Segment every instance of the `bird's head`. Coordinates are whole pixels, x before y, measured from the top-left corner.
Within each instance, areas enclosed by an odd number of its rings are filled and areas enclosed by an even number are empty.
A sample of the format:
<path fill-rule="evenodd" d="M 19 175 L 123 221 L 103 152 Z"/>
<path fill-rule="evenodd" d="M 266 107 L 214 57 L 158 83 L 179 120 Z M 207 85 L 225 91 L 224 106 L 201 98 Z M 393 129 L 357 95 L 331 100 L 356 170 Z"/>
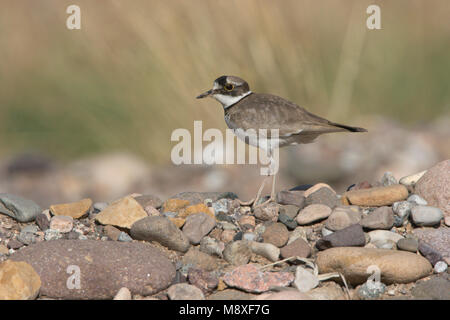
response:
<path fill-rule="evenodd" d="M 198 99 L 204 98 L 209 96 L 214 98 L 222 104 L 224 108 L 226 108 L 234 104 L 246 96 L 252 93 L 249 88 L 248 83 L 244 80 L 238 77 L 234 76 L 221 76 L 214 81 L 213 88 L 197 96 L 197 100 Z"/>

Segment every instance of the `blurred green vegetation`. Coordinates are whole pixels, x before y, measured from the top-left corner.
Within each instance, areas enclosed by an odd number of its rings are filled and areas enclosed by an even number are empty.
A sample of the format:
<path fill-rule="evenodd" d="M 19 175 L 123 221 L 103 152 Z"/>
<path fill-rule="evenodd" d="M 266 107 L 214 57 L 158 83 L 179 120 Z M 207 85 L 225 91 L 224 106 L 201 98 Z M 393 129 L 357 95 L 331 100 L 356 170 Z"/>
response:
<path fill-rule="evenodd" d="M 410 125 L 419 125 L 447 113 L 450 107 L 450 0 L 351 1 L 253 0 L 215 1 L 211 0 L 123 1 L 0 0 L 0 156 L 31 149 L 39 150 L 60 159 L 71 159 L 91 153 L 118 150 L 129 150 L 156 162 L 169 161 L 171 147 L 170 134 L 176 128 L 193 128 L 193 120 L 204 120 L 204 128 L 212 127 L 225 128 L 222 107 L 213 100 L 197 101 L 194 96 L 211 87 L 213 80 L 223 74 L 238 75 L 247 80 L 254 91 L 281 95 L 322 116 L 353 125 L 365 126 L 352 120 L 368 115 L 383 115 Z M 366 30 L 366 9 L 369 4 L 380 4 L 383 30 Z M 82 30 L 66 30 L 66 7 L 74 3 L 81 7 Z"/>

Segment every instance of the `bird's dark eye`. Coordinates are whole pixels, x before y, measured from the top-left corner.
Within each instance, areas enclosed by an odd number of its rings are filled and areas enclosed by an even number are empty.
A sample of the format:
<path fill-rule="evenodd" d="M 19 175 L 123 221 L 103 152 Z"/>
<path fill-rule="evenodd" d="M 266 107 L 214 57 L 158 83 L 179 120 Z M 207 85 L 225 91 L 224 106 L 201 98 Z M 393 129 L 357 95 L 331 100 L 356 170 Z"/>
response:
<path fill-rule="evenodd" d="M 234 85 L 230 83 L 228 83 L 224 86 L 225 90 L 230 91 L 232 91 L 234 89 Z"/>

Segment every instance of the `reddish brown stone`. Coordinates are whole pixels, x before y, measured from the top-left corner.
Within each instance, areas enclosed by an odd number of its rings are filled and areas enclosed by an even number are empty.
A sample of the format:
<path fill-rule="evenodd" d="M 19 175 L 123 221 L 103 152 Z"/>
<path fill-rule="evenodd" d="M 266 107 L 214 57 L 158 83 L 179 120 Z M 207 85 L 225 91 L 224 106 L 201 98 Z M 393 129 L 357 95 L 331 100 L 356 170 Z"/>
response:
<path fill-rule="evenodd" d="M 224 275 L 223 279 L 226 284 L 231 287 L 235 287 L 251 293 L 259 293 L 267 291 L 275 287 L 288 287 L 294 280 L 294 274 L 287 272 L 265 272 L 261 271 L 253 264 L 247 264 L 236 268 L 232 271 Z"/>

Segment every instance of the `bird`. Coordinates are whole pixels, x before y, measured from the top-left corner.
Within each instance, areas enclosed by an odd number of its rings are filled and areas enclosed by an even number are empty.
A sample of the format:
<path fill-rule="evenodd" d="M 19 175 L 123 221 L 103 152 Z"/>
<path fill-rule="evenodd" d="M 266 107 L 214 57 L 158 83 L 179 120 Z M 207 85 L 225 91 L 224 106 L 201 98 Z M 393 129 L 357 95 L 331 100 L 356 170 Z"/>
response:
<path fill-rule="evenodd" d="M 284 98 L 271 94 L 251 92 L 248 82 L 239 77 L 222 75 L 215 80 L 211 89 L 197 96 L 197 99 L 212 97 L 223 105 L 225 122 L 237 137 L 249 144 L 267 150 L 272 168 L 276 160 L 273 156 L 275 148 L 293 145 L 312 143 L 319 135 L 336 132 L 367 132 L 365 128 L 356 127 L 335 123 L 312 113 L 300 106 Z M 255 198 L 243 204 L 252 205 L 252 209 L 276 200 L 275 188 L 276 172 L 269 172 L 262 183 Z M 271 192 L 268 200 L 258 204 L 266 179 L 269 175 L 273 176 Z M 267 133 L 257 136 L 250 136 L 254 133 Z M 277 130 L 275 135 L 271 133 L 273 129 Z"/>

